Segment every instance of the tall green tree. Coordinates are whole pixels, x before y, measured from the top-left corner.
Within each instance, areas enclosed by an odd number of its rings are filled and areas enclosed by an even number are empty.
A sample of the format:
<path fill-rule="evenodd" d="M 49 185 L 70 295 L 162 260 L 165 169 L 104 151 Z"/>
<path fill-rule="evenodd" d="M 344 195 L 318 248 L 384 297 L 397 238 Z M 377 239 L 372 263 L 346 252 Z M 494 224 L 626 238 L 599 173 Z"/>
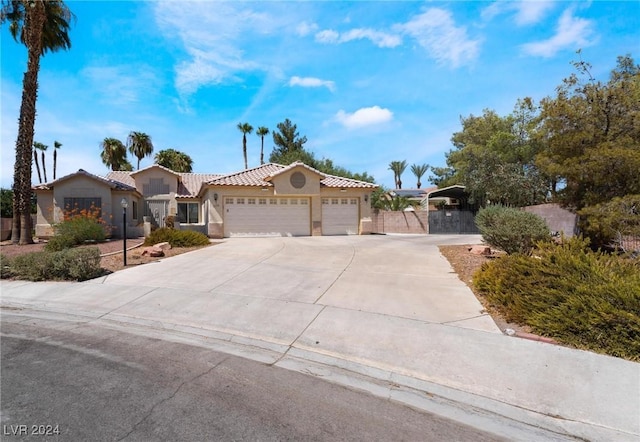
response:
<path fill-rule="evenodd" d="M 261 126 L 256 130 L 256 133 L 261 139 L 260 164 L 263 165 L 264 163 L 264 137 L 269 134 L 269 130 L 267 127 Z"/>
<path fill-rule="evenodd" d="M 113 171 L 128 170 L 127 165 L 131 166 L 126 157 L 127 155 L 127 148 L 121 141 L 115 138 L 105 138 L 100 144 L 102 151 L 100 155 L 103 163 Z"/>
<path fill-rule="evenodd" d="M 33 157 L 37 172 L 39 183 L 43 183 L 42 178 L 41 170 L 39 164 L 39 157 L 38 152 L 46 150 L 47 147 L 42 143 L 35 141 L 34 140 L 33 146 L 34 150 L 33 151 Z"/>
<path fill-rule="evenodd" d="M 402 184 L 401 177 L 402 173 L 406 170 L 407 164 L 406 159 L 401 161 L 392 161 L 389 165 L 389 170 L 393 170 L 395 183 L 397 189 L 402 189 Z"/>
<path fill-rule="evenodd" d="M 192 172 L 193 161 L 190 156 L 185 153 L 170 148 L 170 149 L 161 150 L 156 154 L 154 159 L 155 163 L 168 168 L 176 172 L 188 173 Z"/>
<path fill-rule="evenodd" d="M 128 135 L 127 142 L 127 147 L 130 153 L 137 158 L 137 168 L 139 171 L 140 161 L 145 157 L 150 157 L 152 154 L 154 149 L 151 138 L 148 134 L 141 132 L 133 131 Z"/>
<path fill-rule="evenodd" d="M 495 111 L 486 109 L 481 116 L 461 117 L 462 130 L 453 134 L 452 143 L 455 148 L 446 153 L 448 168 L 432 169 L 433 173 L 440 172 L 439 178 L 433 181 L 442 187 L 457 184 L 463 184 L 474 201 L 482 205 L 488 202 L 514 206 L 525 206 L 545 201 L 549 188 L 549 181 L 535 164 L 535 157 L 542 147 L 534 135 L 540 123 L 540 117 L 532 100 L 525 98 L 517 102 L 513 112 L 505 117 L 499 116 Z"/>
<path fill-rule="evenodd" d="M 62 146 L 62 145 L 59 141 L 54 141 L 53 161 L 53 178 L 54 182 L 56 180 L 57 160 L 57 152 Z"/>
<path fill-rule="evenodd" d="M 307 136 L 300 136 L 297 129 L 297 125 L 293 124 L 288 118 L 285 121 L 277 124 L 278 131 L 273 131 L 273 141 L 275 145 L 269 159 L 272 162 L 284 164 L 289 164 L 295 161 L 302 161 L 309 165 L 314 161 L 313 154 L 304 150 L 304 145 L 307 141 Z"/>
<path fill-rule="evenodd" d="M 557 198 L 567 206 L 576 209 L 601 203 L 630 194 L 640 194 L 640 124 L 638 124 L 640 112 L 640 68 L 629 55 L 617 57 L 617 65 L 611 72 L 607 82 L 594 79 L 591 73 L 591 65 L 581 60 L 574 62 L 576 72 L 564 80 L 557 89 L 554 97 L 545 98 L 541 103 L 541 114 L 542 122 L 538 137 L 544 148 L 537 157 L 537 165 L 559 185 L 556 194 Z"/>
<path fill-rule="evenodd" d="M 247 141 L 246 136 L 247 134 L 252 132 L 253 131 L 253 127 L 248 123 L 238 123 L 237 127 L 243 134 L 243 153 L 245 169 L 248 169 L 247 150 Z"/>
<path fill-rule="evenodd" d="M 427 164 L 413 164 L 412 163 L 411 168 L 412 173 L 416 176 L 417 180 L 417 188 L 420 189 L 421 187 L 421 179 L 423 175 L 429 170 L 429 165 Z"/>
<path fill-rule="evenodd" d="M 16 143 L 16 157 L 14 167 L 14 204 L 12 230 L 12 242 L 20 244 L 28 244 L 33 243 L 30 212 L 30 204 L 32 195 L 31 184 L 32 154 L 40 62 L 40 57 L 49 52 L 70 48 L 71 44 L 68 32 L 70 27 L 69 23 L 73 15 L 67 6 L 60 0 L 3 0 L 0 16 L 0 23 L 9 22 L 9 30 L 13 38 L 27 47 L 27 69 L 23 78 L 23 88 L 19 119 L 18 135 Z"/>

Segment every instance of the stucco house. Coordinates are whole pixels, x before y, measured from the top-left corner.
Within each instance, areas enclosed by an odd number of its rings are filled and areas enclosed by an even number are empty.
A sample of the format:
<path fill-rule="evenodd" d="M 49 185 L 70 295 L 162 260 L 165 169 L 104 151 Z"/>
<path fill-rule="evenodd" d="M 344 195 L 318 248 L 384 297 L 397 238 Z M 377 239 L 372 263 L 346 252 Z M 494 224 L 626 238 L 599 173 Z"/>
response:
<path fill-rule="evenodd" d="M 300 236 L 362 234 L 371 233 L 372 226 L 370 200 L 371 192 L 378 186 L 367 182 L 328 175 L 300 162 L 295 162 L 288 166 L 272 163 L 226 175 L 212 174 L 178 173 L 156 164 L 133 172 L 115 171 L 101 177 L 82 170 L 34 188 L 38 202 L 36 236 L 47 237 L 53 234 L 52 225 L 62 220 L 65 208 L 87 208 L 92 205 L 100 209 L 103 217 L 114 226 L 114 234 L 119 235 L 122 230 L 122 199 L 127 202 L 127 234 L 140 235 L 144 218 L 161 227 L 168 215 L 175 216 L 180 229 L 198 230 L 213 238 L 241 236 Z"/>

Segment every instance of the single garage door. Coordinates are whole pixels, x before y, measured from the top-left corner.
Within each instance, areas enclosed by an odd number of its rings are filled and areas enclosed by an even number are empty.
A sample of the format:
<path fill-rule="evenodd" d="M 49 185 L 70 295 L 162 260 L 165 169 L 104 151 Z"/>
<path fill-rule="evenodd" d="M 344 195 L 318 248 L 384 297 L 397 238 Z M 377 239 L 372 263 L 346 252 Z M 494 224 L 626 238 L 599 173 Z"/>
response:
<path fill-rule="evenodd" d="M 224 237 L 251 236 L 310 236 L 310 207 L 308 198 L 289 198 L 225 197 L 224 202 Z"/>
<path fill-rule="evenodd" d="M 351 234 L 356 235 L 359 233 L 359 213 L 358 198 L 322 198 L 322 235 L 347 235 Z"/>

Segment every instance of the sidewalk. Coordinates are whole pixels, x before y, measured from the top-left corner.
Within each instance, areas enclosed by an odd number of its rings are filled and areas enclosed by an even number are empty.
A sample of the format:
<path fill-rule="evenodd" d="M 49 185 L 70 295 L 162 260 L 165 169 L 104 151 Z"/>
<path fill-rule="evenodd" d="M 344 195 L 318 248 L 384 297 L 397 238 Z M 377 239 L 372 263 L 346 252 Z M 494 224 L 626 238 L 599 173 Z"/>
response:
<path fill-rule="evenodd" d="M 640 365 L 625 360 L 502 335 L 467 288 L 456 278 L 430 239 L 362 237 L 358 238 L 304 238 L 237 240 L 83 283 L 34 283 L 4 280 L 1 284 L 3 322 L 29 319 L 58 326 L 86 323 L 207 346 L 324 378 L 445 415 L 516 440 L 565 440 L 575 437 L 590 440 L 640 440 Z"/>

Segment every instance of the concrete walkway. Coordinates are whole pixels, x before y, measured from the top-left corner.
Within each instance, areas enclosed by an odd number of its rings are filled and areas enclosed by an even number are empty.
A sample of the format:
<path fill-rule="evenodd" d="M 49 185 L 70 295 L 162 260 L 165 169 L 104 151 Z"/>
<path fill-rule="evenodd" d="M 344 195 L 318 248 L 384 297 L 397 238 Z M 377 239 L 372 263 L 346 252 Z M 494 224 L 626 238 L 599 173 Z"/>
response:
<path fill-rule="evenodd" d="M 2 321 L 23 321 L 27 317 L 42 321 L 88 322 L 167 339 L 187 341 L 318 376 L 442 414 L 516 440 L 563 440 L 574 437 L 590 440 L 638 440 L 640 436 L 640 365 L 619 359 L 503 335 L 470 290 L 458 279 L 436 245 L 479 243 L 479 236 L 395 236 L 232 239 L 216 246 L 133 268 L 85 283 L 33 283 L 18 281 L 2 281 Z"/>

